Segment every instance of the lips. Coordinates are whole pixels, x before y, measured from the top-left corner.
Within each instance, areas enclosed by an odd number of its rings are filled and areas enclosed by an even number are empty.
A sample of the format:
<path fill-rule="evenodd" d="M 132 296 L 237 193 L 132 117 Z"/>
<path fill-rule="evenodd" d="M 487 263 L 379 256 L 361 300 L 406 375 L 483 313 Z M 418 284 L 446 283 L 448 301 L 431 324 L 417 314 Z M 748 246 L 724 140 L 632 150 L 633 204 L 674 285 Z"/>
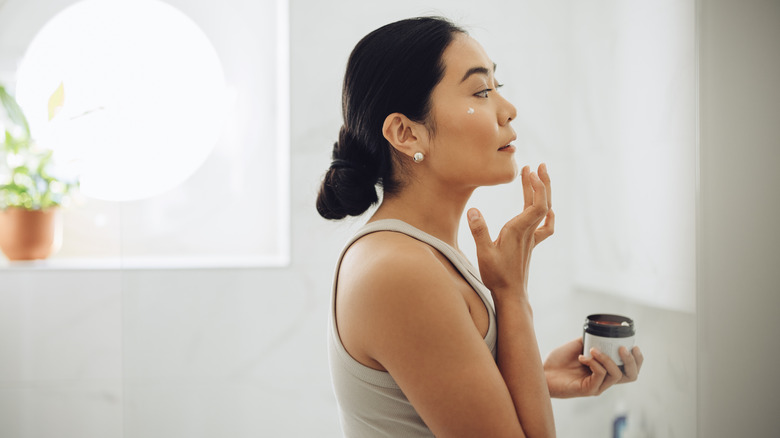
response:
<path fill-rule="evenodd" d="M 515 141 L 517 137 L 515 136 L 513 136 L 506 145 L 503 146 L 498 149 L 498 151 L 514 151 L 515 149 L 516 148 L 512 145 L 512 141 Z"/>

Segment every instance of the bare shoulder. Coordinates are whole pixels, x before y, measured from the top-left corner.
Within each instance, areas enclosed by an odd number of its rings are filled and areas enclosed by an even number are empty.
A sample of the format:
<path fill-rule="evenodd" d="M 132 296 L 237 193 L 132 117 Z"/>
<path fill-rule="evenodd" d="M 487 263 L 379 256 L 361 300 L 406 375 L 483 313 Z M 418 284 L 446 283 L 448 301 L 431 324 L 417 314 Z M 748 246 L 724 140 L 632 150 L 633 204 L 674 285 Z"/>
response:
<path fill-rule="evenodd" d="M 393 336 L 405 336 L 400 327 L 419 331 L 419 324 L 428 324 L 435 318 L 443 316 L 440 311 L 443 306 L 455 306 L 454 310 L 468 317 L 468 308 L 453 286 L 453 278 L 438 256 L 435 249 L 424 243 L 401 233 L 384 231 L 366 235 L 354 243 L 346 252 L 339 271 L 336 306 L 337 323 L 342 342 L 349 353 L 359 362 L 376 369 L 386 369 L 380 363 L 381 357 L 394 353 L 386 348 L 390 345 L 400 345 L 404 342 L 400 339 L 393 343 Z"/>
<path fill-rule="evenodd" d="M 365 286 L 390 286 L 421 281 L 425 281 L 426 277 L 444 271 L 441 263 L 436 254 L 436 250 L 423 242 L 403 234 L 390 231 L 383 231 L 370 234 L 363 237 L 354 243 L 347 251 L 342 262 L 339 277 L 339 285 L 349 286 L 357 284 L 364 286 L 362 290 L 369 289 L 373 291 L 374 287 L 365 288 Z M 418 275 L 425 273 L 429 275 Z"/>
<path fill-rule="evenodd" d="M 389 231 L 371 233 L 358 240 L 347 250 L 340 268 L 338 280 L 338 302 L 359 307 L 359 312 L 364 315 L 376 306 L 383 306 L 384 311 L 392 310 L 392 305 L 407 307 L 413 303 L 420 304 L 418 300 L 449 298 L 454 292 L 452 286 L 453 279 L 436 250 L 425 243 L 403 234 Z M 441 297 L 442 292 L 447 296 Z"/>

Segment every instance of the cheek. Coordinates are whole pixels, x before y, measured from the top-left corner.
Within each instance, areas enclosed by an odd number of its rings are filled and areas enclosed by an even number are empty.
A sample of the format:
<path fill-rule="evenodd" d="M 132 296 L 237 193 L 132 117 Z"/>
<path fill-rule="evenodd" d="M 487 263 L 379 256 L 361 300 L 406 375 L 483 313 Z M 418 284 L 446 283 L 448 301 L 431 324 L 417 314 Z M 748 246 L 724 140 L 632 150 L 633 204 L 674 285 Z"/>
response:
<path fill-rule="evenodd" d="M 464 143 L 469 146 L 477 146 L 481 143 L 487 141 L 491 141 L 495 131 L 494 127 L 495 123 L 491 118 L 487 110 L 481 110 L 475 106 L 467 106 L 459 111 L 453 109 L 444 115 L 442 120 L 446 120 L 446 125 L 443 126 L 443 132 L 447 132 L 449 138 L 460 143 Z"/>
<path fill-rule="evenodd" d="M 457 175 L 461 178 L 466 177 L 474 172 L 481 173 L 483 169 L 494 166 L 495 154 L 490 153 L 496 151 L 498 142 L 498 125 L 495 119 L 495 113 L 480 107 L 476 104 L 457 102 L 446 107 L 442 106 L 435 111 L 436 134 L 433 143 L 435 149 L 437 166 L 441 166 L 440 172 L 450 175 Z M 473 108 L 474 112 L 470 113 L 468 108 Z"/>

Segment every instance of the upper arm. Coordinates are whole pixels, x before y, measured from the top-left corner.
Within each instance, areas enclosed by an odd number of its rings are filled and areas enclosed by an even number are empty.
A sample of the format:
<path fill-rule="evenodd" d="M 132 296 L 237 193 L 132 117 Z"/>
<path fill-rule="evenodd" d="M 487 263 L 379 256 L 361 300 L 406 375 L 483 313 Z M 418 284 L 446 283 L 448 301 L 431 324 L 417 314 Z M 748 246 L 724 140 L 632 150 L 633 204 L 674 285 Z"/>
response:
<path fill-rule="evenodd" d="M 510 394 L 490 351 L 471 318 L 468 307 L 453 285 L 452 277 L 428 248 L 414 244 L 405 246 L 394 251 L 355 251 L 351 262 L 345 257 L 349 274 L 339 279 L 339 294 L 344 292 L 338 312 L 340 332 L 343 325 L 352 336 L 357 329 L 358 346 L 368 355 L 383 366 L 391 375 L 428 426 L 436 436 L 523 436 Z"/>

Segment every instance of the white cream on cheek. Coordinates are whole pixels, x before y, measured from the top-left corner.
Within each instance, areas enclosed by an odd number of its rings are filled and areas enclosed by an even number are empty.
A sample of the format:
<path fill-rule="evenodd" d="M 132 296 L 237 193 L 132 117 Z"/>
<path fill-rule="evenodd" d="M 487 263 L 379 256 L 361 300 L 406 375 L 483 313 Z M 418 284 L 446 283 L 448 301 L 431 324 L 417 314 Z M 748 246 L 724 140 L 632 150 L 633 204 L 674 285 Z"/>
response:
<path fill-rule="evenodd" d="M 473 108 L 469 107 L 467 111 L 468 114 L 474 114 L 475 112 L 475 110 Z"/>

